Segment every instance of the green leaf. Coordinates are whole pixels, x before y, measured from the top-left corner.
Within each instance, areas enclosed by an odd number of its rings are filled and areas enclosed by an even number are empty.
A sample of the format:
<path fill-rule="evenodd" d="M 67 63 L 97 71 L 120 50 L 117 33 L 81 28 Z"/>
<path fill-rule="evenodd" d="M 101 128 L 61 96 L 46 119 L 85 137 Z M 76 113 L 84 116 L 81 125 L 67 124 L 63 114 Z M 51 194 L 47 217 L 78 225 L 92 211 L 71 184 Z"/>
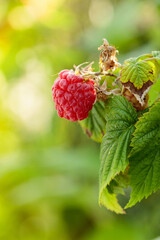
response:
<path fill-rule="evenodd" d="M 125 212 L 121 206 L 119 204 L 117 199 L 117 195 L 114 193 L 109 193 L 108 189 L 106 187 L 103 191 L 103 194 L 101 195 L 100 204 L 104 206 L 110 210 L 116 212 L 118 214 L 125 214 Z"/>
<path fill-rule="evenodd" d="M 155 140 L 160 137 L 160 101 L 158 101 L 149 111 L 149 112 L 144 113 L 142 117 L 140 117 L 139 121 L 135 124 L 136 129 L 134 133 L 134 137 L 132 138 L 131 145 L 133 148 L 132 152 L 136 152 L 141 150 L 147 146 L 152 145 L 150 144 L 155 144 L 156 142 Z"/>
<path fill-rule="evenodd" d="M 124 83 L 130 82 L 133 83 L 134 87 L 138 88 L 136 89 L 140 89 L 143 87 L 144 83 L 146 83 L 149 81 L 154 82 L 155 79 L 157 74 L 157 68 L 156 64 L 152 61 L 138 60 L 136 58 L 132 58 L 125 61 L 121 72 L 121 82 Z"/>
<path fill-rule="evenodd" d="M 149 105 L 152 105 L 157 99 L 160 95 L 160 80 L 159 78 L 156 82 L 151 88 L 149 92 Z M 160 51 L 152 51 L 152 55 L 159 65 L 159 72 L 160 70 Z"/>
<path fill-rule="evenodd" d="M 158 59 L 160 59 L 160 51 L 152 51 L 153 58 L 154 57 Z"/>
<path fill-rule="evenodd" d="M 109 192 L 109 193 L 113 193 L 120 194 L 124 195 L 124 188 L 127 188 L 129 183 L 129 179 L 127 173 L 127 171 L 124 172 L 126 173 L 122 173 L 122 171 L 120 174 L 116 175 L 114 179 L 112 179 L 110 183 L 107 187 L 107 188 Z"/>
<path fill-rule="evenodd" d="M 131 138 L 131 134 L 133 133 L 134 129 L 134 124 L 137 119 L 137 115 L 136 111 L 131 104 L 127 100 L 125 97 L 119 96 L 115 96 L 107 101 L 106 102 L 106 122 L 107 120 L 106 129 L 106 134 L 103 138 L 101 146 L 101 152 L 100 156 L 101 160 L 100 169 L 100 177 L 99 175 L 100 182 L 100 186 L 99 203 L 103 205 L 107 208 L 116 212 L 119 213 L 124 213 L 121 208 L 118 210 L 116 206 L 114 210 L 112 204 L 111 206 L 110 200 L 111 196 L 110 196 L 107 188 L 110 183 L 120 172 L 124 172 L 128 164 L 128 160 L 127 156 L 129 151 L 129 146 Z M 115 197 L 114 193 L 110 193 L 113 197 Z"/>
<path fill-rule="evenodd" d="M 150 110 L 150 111 L 144 114 L 139 120 L 136 125 L 136 129 L 134 133 L 134 137 L 132 139 L 131 145 L 133 148 L 130 159 L 129 158 L 130 166 L 129 174 L 130 176 L 130 184 L 132 188 L 131 198 L 129 202 L 126 207 L 126 208 L 130 207 L 134 205 L 139 201 L 141 201 L 144 197 L 146 198 L 153 192 L 154 192 L 160 188 L 160 102 L 157 102 Z"/>
<path fill-rule="evenodd" d="M 153 55 L 151 54 L 144 54 L 136 58 L 137 61 L 140 61 L 148 59 L 153 58 Z"/>
<path fill-rule="evenodd" d="M 154 60 L 155 58 L 157 62 L 160 66 L 160 51 L 152 51 L 152 56 L 153 54 Z"/>
<path fill-rule="evenodd" d="M 124 195 L 124 188 L 127 188 L 129 182 L 128 177 L 126 173 L 121 173 L 117 175 L 116 175 L 114 179 L 112 179 L 108 186 L 107 184 L 106 190 L 105 188 L 103 194 L 101 197 L 101 204 L 107 208 L 111 209 L 110 210 L 115 212 L 119 214 L 125 214 L 125 212 L 121 206 L 119 204 L 117 198 L 117 194 L 121 194 Z"/>
<path fill-rule="evenodd" d="M 85 132 L 89 137 L 95 141 L 100 142 L 101 142 L 103 137 L 105 133 L 105 127 L 106 123 L 105 116 L 105 109 L 104 102 L 100 101 L 97 101 L 94 105 L 92 109 L 89 114 L 88 118 L 83 120 L 79 122 L 81 126 Z"/>
<path fill-rule="evenodd" d="M 132 155 L 130 159 L 130 172 L 129 170 L 130 178 L 130 184 L 132 188 L 131 197 L 129 202 L 126 206 L 125 208 L 128 208 L 134 205 L 145 197 L 146 198 L 153 192 L 154 192 L 160 188 L 160 144 L 159 146 L 155 146 L 149 147 L 151 146 L 146 146 L 143 150 Z"/>
<path fill-rule="evenodd" d="M 153 105 L 156 100 L 160 97 L 160 77 L 153 86 L 152 84 L 150 91 L 149 92 L 149 106 Z"/>

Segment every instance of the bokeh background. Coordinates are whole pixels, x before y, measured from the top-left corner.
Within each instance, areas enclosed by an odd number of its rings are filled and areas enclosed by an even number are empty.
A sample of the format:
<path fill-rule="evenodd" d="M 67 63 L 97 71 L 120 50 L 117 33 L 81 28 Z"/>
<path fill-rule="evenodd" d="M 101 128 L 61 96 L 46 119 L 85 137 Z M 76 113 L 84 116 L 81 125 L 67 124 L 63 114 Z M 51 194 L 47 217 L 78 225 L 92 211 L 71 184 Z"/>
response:
<path fill-rule="evenodd" d="M 0 0 L 0 240 L 102 240 L 106 239 L 113 240 L 121 239 L 126 240 L 143 240 L 160 239 L 160 192 L 154 194 L 146 200 L 132 208 L 127 210 L 127 214 L 123 216 L 118 215 L 98 206 L 98 181 L 99 159 L 99 144 L 95 143 L 84 135 L 79 125 L 57 117 L 52 100 L 51 88 L 56 77 L 56 73 L 63 69 L 71 69 L 72 67 L 86 61 L 98 61 L 99 54 L 97 49 L 104 37 L 120 51 L 119 60 L 122 64 L 124 59 L 160 49 L 160 0 L 134 0 L 11 0 Z M 128 202 L 128 191 L 126 196 L 121 199 L 123 205 Z M 158 97 L 155 92 L 152 97 Z"/>

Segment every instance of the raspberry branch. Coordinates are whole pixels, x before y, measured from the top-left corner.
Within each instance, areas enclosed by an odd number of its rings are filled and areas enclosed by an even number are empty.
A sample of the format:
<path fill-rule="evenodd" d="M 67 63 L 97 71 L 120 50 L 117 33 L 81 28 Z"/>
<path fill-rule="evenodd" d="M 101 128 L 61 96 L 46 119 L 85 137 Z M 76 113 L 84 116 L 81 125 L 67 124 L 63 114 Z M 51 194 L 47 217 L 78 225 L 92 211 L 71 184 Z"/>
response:
<path fill-rule="evenodd" d="M 157 77 L 157 72 L 156 68 L 159 63 L 157 63 L 157 54 L 155 58 L 152 54 L 146 54 L 135 59 L 129 59 L 125 61 L 123 67 L 118 61 L 116 56 L 119 52 L 114 46 L 110 46 L 107 40 L 103 38 L 103 44 L 97 49 L 100 50 L 99 67 L 99 71 L 94 71 L 93 64 L 94 62 L 89 63 L 85 62 L 77 66 L 74 65 L 74 70 L 65 70 L 59 73 L 59 76 L 56 80 L 52 88 L 53 100 L 55 102 L 55 106 L 59 116 L 74 121 L 78 121 L 88 117 L 88 114 L 96 101 L 106 101 L 107 98 L 112 95 L 124 95 L 127 99 L 134 107 L 138 111 L 144 110 L 148 105 L 148 92 L 151 86 Z"/>

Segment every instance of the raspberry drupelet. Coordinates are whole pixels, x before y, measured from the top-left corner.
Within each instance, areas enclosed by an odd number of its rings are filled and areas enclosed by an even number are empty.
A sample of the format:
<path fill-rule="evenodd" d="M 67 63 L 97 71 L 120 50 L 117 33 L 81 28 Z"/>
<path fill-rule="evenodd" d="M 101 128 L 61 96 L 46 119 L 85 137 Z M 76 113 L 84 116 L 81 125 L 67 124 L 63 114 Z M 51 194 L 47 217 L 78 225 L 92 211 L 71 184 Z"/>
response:
<path fill-rule="evenodd" d="M 53 101 L 55 102 L 55 107 L 60 118 L 61 117 L 62 117 L 71 121 L 79 121 L 84 119 L 88 117 L 89 111 L 91 110 L 96 99 L 96 92 L 94 88 L 94 80 L 90 79 L 86 81 L 81 75 L 75 75 L 75 73 L 71 70 L 64 70 L 59 73 L 59 76 L 55 81 L 52 88 Z"/>

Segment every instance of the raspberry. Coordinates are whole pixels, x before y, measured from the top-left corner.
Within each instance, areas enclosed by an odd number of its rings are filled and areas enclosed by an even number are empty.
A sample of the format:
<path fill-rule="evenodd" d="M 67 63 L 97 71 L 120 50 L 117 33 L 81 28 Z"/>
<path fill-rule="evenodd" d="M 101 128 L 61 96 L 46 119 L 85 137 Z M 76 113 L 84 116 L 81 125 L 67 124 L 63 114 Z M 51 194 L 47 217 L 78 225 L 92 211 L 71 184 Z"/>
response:
<path fill-rule="evenodd" d="M 59 73 L 59 76 L 55 81 L 52 88 L 53 101 L 55 102 L 55 107 L 57 111 L 59 116 L 67 119 L 71 121 L 77 121 L 82 120 L 88 117 L 89 112 L 92 108 L 96 98 L 96 93 L 94 87 L 94 81 L 91 79 L 87 81 L 85 81 L 83 77 L 80 75 L 75 75 L 73 71 L 71 70 L 64 70 Z"/>

